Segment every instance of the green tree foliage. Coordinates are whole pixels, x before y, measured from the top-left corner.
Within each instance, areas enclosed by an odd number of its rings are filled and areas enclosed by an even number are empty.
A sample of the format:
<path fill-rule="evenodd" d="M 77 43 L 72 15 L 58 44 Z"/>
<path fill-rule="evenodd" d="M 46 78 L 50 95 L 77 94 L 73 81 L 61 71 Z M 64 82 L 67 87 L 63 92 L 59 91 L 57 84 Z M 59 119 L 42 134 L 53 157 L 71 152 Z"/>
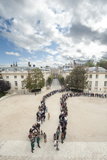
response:
<path fill-rule="evenodd" d="M 64 85 L 65 81 L 64 82 L 64 77 L 60 75 L 58 75 L 58 78 L 61 85 Z"/>
<path fill-rule="evenodd" d="M 104 60 L 101 59 L 98 63 L 97 61 L 97 66 L 102 67 L 106 69 L 107 69 L 107 60 L 103 59 Z"/>
<path fill-rule="evenodd" d="M 1 81 L 0 79 L 0 93 L 3 93 L 4 91 L 8 91 L 11 87 L 10 83 L 2 79 Z"/>
<path fill-rule="evenodd" d="M 53 79 L 53 75 L 52 75 L 48 77 L 47 81 L 47 85 L 51 85 Z"/>
<path fill-rule="evenodd" d="M 42 71 L 38 68 L 34 69 L 32 69 L 32 70 L 28 72 L 28 76 L 27 77 L 24 81 L 25 85 L 26 88 L 30 90 L 29 91 L 37 89 L 40 89 L 44 87 L 45 83 L 45 79 L 44 79 Z"/>
<path fill-rule="evenodd" d="M 90 60 L 89 61 L 88 60 L 86 64 L 85 62 L 85 66 L 94 67 L 95 66 L 94 61 Z"/>
<path fill-rule="evenodd" d="M 78 92 L 78 89 L 81 89 L 82 90 L 87 87 L 88 83 L 87 79 L 86 72 L 83 66 L 76 66 L 72 71 L 66 78 L 65 81 L 68 86 L 68 87 L 76 89 Z"/>

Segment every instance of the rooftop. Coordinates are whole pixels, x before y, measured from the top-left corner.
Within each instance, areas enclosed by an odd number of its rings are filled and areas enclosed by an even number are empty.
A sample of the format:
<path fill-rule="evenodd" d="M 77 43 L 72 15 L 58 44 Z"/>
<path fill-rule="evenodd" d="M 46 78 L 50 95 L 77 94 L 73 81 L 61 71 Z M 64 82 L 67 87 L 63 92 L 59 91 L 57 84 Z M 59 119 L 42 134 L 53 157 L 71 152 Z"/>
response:
<path fill-rule="evenodd" d="M 13 71 L 11 72 L 18 71 L 29 71 L 33 69 L 36 69 L 38 67 L 28 67 L 30 66 L 26 67 L 21 67 L 13 66 L 11 67 L 0 67 L 0 72 L 7 71 Z M 50 69 L 48 68 L 39 68 L 43 71 L 50 71 Z"/>

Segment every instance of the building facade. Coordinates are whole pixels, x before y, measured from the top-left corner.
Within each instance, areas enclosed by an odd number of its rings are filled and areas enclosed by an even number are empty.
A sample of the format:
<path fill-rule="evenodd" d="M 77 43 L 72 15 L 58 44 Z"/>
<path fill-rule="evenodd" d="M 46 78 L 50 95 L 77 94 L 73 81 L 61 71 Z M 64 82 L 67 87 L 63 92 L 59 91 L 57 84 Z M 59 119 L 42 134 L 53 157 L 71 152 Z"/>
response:
<path fill-rule="evenodd" d="M 97 67 L 86 67 L 87 73 L 86 72 L 88 82 L 88 86 L 87 89 L 84 89 L 84 92 L 97 93 L 106 93 L 107 95 L 107 70 L 101 67 L 95 66 Z M 62 75 L 64 78 L 65 79 L 67 75 L 71 74 L 69 73 L 72 72 L 73 68 L 64 68 L 62 74 Z"/>
<path fill-rule="evenodd" d="M 88 87 L 85 91 L 96 93 L 96 92 L 99 93 L 107 93 L 107 70 L 101 67 L 95 66 L 97 67 L 92 67 L 86 68 L 87 72 L 88 82 Z"/>
<path fill-rule="evenodd" d="M 25 87 L 24 82 L 23 83 L 24 79 L 26 79 L 28 75 L 28 74 L 31 69 L 35 69 L 36 68 L 35 66 L 31 67 L 32 66 L 28 64 L 28 67 L 19 67 L 14 65 L 13 67 L 11 64 L 11 67 L 0 67 L 0 78 L 5 80 L 6 81 L 10 82 L 11 86 L 11 91 L 24 92 L 28 91 L 27 90 Z M 45 81 L 46 83 L 47 78 L 50 76 L 51 72 L 52 71 L 48 68 L 49 69 L 45 68 L 41 68 L 42 72 L 44 76 Z"/>

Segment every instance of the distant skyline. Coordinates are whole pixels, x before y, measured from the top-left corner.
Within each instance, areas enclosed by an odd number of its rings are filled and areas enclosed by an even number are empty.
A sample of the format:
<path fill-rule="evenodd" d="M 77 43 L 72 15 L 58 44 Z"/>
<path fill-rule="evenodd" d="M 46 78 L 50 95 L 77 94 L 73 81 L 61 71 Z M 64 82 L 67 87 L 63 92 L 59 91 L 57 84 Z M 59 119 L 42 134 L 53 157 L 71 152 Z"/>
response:
<path fill-rule="evenodd" d="M 89 60 L 94 60 L 94 62 L 98 61 L 103 58 L 107 58 L 107 1 L 105 0 L 71 0 L 36 0 L 0 0 L 0 66 L 11 66 L 9 65 L 17 62 L 18 66 L 27 66 L 29 61 L 32 65 L 34 64 L 39 67 L 48 65 L 52 67 L 56 67 L 63 64 L 73 62 L 74 59 L 78 63 L 85 63 Z"/>

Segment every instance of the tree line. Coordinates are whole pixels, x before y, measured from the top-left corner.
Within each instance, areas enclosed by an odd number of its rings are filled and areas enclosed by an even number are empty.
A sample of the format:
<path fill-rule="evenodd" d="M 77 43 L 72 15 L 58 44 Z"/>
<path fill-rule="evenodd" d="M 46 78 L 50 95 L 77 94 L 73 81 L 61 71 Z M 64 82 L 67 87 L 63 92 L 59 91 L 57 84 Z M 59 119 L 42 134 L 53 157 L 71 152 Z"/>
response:
<path fill-rule="evenodd" d="M 86 65 L 84 66 L 94 67 L 95 66 L 103 67 L 103 68 L 107 69 L 107 59 L 102 59 L 96 63 L 96 65 L 95 64 L 93 60 L 86 61 L 88 62 L 84 64 Z"/>

